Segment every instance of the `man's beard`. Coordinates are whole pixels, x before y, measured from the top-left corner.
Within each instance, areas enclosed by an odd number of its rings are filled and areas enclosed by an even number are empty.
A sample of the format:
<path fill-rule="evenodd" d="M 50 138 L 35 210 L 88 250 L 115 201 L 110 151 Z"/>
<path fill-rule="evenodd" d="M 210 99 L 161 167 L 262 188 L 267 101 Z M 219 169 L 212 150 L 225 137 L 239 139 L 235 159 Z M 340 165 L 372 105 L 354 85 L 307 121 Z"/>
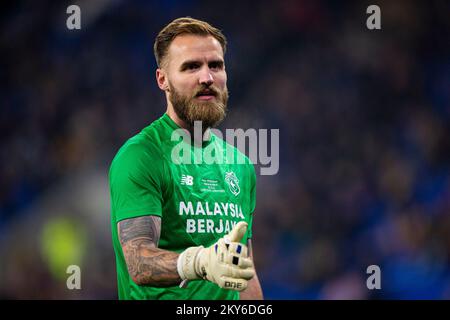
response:
<path fill-rule="evenodd" d="M 202 125 L 203 129 L 217 126 L 226 116 L 228 96 L 228 91 L 226 87 L 222 92 L 216 86 L 199 86 L 191 97 L 181 95 L 169 81 L 170 95 L 170 100 L 178 117 L 182 120 L 189 126 L 192 128 L 194 125 L 194 121 L 202 121 Z M 196 98 L 198 94 L 206 90 L 211 94 L 216 98 L 212 101 L 202 101 Z"/>

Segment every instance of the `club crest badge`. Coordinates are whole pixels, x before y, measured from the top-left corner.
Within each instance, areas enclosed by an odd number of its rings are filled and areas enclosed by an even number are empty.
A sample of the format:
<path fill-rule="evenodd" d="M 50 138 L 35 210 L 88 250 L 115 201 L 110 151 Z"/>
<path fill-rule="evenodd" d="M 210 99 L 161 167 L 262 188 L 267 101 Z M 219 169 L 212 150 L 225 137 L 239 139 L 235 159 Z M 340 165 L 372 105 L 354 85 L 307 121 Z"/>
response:
<path fill-rule="evenodd" d="M 225 181 L 228 185 L 231 192 L 232 193 L 236 196 L 240 193 L 239 180 L 236 176 L 234 172 L 230 171 L 232 172 L 226 172 L 225 175 Z"/>

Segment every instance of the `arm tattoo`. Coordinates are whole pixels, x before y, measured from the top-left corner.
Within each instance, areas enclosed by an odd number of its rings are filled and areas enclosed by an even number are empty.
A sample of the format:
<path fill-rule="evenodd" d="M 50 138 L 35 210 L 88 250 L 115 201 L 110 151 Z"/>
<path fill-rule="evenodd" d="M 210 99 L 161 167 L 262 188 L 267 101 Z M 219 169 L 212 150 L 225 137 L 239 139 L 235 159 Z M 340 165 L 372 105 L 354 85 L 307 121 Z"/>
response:
<path fill-rule="evenodd" d="M 161 224 L 161 220 L 159 217 L 151 216 L 145 216 L 132 219 L 129 219 L 119 222 L 120 232 L 120 239 L 122 244 L 134 239 L 139 238 L 148 238 L 149 240 L 157 245 L 159 241 Z"/>
<path fill-rule="evenodd" d="M 118 222 L 118 232 L 129 274 L 137 284 L 159 287 L 172 286 L 180 283 L 181 281 L 177 271 L 177 264 L 178 254 L 176 253 L 157 248 L 159 242 L 161 226 L 161 218 L 154 216 L 144 216 L 125 220 Z"/>

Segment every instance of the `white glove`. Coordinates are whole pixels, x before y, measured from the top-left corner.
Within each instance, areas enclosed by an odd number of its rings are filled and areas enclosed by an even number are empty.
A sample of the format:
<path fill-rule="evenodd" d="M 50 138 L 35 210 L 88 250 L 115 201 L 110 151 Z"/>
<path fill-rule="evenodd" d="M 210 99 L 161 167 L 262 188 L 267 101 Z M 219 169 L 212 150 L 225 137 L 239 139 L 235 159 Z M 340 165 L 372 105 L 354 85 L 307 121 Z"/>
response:
<path fill-rule="evenodd" d="M 201 246 L 188 248 L 180 254 L 177 263 L 178 272 L 182 280 L 191 280 L 204 279 L 216 283 L 219 287 L 239 291 L 246 289 L 248 280 L 252 278 L 255 273 L 252 260 L 248 256 L 248 251 L 246 246 L 240 243 L 247 229 L 247 222 L 242 222 L 237 223 L 230 233 L 217 241 L 215 244 L 207 248 Z"/>

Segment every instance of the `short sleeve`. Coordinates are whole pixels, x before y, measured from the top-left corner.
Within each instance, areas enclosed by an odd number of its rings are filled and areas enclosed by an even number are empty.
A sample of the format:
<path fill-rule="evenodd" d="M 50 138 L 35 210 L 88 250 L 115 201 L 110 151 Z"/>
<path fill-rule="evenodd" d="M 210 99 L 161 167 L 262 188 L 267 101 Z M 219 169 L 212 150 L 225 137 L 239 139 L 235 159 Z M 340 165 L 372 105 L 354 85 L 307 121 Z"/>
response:
<path fill-rule="evenodd" d="M 162 160 L 156 148 L 141 144 L 127 144 L 119 150 L 111 165 L 109 175 L 112 215 L 116 223 L 122 220 L 145 215 L 162 215 L 162 203 L 163 199 L 162 194 L 163 177 L 162 170 L 163 165 Z"/>

